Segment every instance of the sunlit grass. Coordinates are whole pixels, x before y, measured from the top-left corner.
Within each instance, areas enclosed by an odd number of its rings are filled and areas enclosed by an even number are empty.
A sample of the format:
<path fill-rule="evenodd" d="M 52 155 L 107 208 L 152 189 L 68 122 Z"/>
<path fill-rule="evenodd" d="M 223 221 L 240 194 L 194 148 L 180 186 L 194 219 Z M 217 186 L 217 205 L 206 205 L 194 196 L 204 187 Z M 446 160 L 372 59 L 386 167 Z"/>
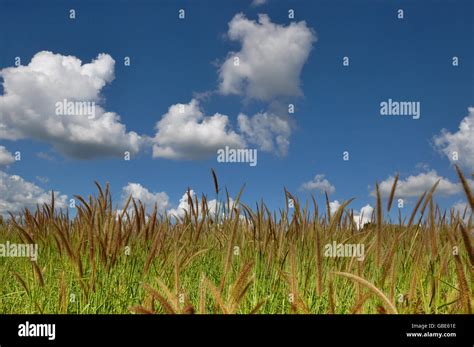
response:
<path fill-rule="evenodd" d="M 473 265 L 471 219 L 461 218 L 452 211 L 442 212 L 433 201 L 434 187 L 421 198 L 408 223 L 391 224 L 383 220 L 384 202 L 380 198 L 371 223 L 359 231 L 354 223 L 349 204 L 344 204 L 332 216 L 326 208 L 319 210 L 315 204 L 302 206 L 289 192 L 284 193 L 296 203 L 293 209 L 287 208 L 276 215 L 269 211 L 263 203 L 252 209 L 240 202 L 240 193 L 232 205 L 228 196 L 223 196 L 220 212 L 208 211 L 206 198 L 190 200 L 190 213 L 178 221 L 152 213 L 146 216 L 144 206 L 138 201 L 130 200 L 122 213 L 113 208 L 110 191 L 99 186 L 98 196 L 82 199 L 74 219 L 55 210 L 54 203 L 42 206 L 35 211 L 26 210 L 16 222 L 11 219 L 0 222 L 0 243 L 38 243 L 39 251 L 36 270 L 28 258 L 0 257 L 0 313 L 269 313 L 471 313 L 473 301 Z M 324 257 L 324 245 L 334 242 L 341 243 L 364 244 L 365 256 L 362 262 L 352 257 Z M 466 182 L 464 186 L 469 204 L 473 206 L 472 195 Z M 221 194 L 216 177 L 213 177 L 217 194 Z M 387 205 L 391 207 L 394 194 L 393 189 Z"/>

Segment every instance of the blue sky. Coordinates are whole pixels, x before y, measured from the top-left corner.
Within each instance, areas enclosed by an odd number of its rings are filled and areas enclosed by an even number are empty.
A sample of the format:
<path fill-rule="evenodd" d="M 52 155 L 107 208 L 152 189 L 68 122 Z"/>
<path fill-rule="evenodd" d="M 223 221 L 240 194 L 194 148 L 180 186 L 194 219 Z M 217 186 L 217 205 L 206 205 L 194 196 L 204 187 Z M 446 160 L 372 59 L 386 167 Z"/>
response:
<path fill-rule="evenodd" d="M 271 209 L 284 205 L 283 186 L 305 199 L 311 192 L 322 202 L 322 189 L 304 190 L 301 186 L 321 174 L 334 189 L 330 198 L 339 202 L 355 196 L 354 210 L 375 202 L 370 193 L 375 182 L 385 180 L 399 171 L 402 182 L 412 176 L 404 191 L 424 190 L 426 180 L 434 177 L 445 180 L 445 193 L 438 196 L 441 206 L 448 208 L 464 198 L 455 186 L 457 182 L 446 148 L 456 148 L 461 156 L 459 163 L 468 174 L 474 170 L 473 127 L 459 133 L 460 122 L 469 115 L 468 107 L 474 106 L 474 29 L 471 16 L 474 4 L 469 1 L 329 1 L 270 1 L 257 7 L 249 1 L 51 1 L 47 3 L 0 0 L 0 69 L 14 66 L 15 57 L 21 57 L 21 64 L 26 66 L 37 53 L 47 51 L 80 59 L 83 65 L 90 62 L 103 52 L 115 60 L 114 79 L 100 90 L 102 108 L 118 113 L 127 130 L 152 138 L 156 135 L 155 125 L 174 103 L 188 104 L 196 93 L 208 93 L 198 104 L 205 115 L 223 114 L 228 116 L 227 126 L 243 138 L 245 134 L 239 129 L 238 116 L 242 112 L 250 118 L 257 113 L 270 112 L 272 105 L 294 103 L 296 111 L 291 116 L 274 113 L 292 128 L 287 153 L 264 149 L 247 139 L 249 147 L 258 149 L 258 166 L 252 167 L 244 163 L 218 163 L 214 154 L 202 159 L 153 158 L 152 147 L 144 145 L 128 162 L 115 154 L 88 159 L 78 159 L 58 151 L 49 140 L 33 131 L 14 140 L 0 137 L 0 145 L 12 153 L 20 151 L 23 159 L 0 168 L 7 176 L 16 175 L 46 191 L 53 189 L 69 197 L 94 193 L 93 181 L 110 182 L 117 203 L 127 183 L 138 183 L 152 193 L 165 192 L 169 198 L 168 208 L 175 208 L 187 187 L 214 197 L 210 169 L 215 168 L 222 186 L 226 186 L 234 196 L 245 182 L 244 202 L 253 203 L 263 198 Z M 220 70 L 226 59 L 242 49 L 242 42 L 228 38 L 229 23 L 239 13 L 256 28 L 262 25 L 257 14 L 266 14 L 272 24 L 285 29 L 292 22 L 303 24 L 316 40 L 309 44 L 307 59 L 303 59 L 302 70 L 293 74 L 302 92 L 300 96 L 276 95 L 266 100 L 259 100 L 244 91 L 238 94 L 225 94 L 220 89 Z M 390 99 L 421 102 L 421 118 L 416 120 L 408 116 L 380 116 L 380 102 Z M 444 147 L 435 145 L 433 140 L 444 128 L 452 135 Z M 0 126 L 14 112 L 0 102 Z M 186 12 L 185 20 L 178 19 L 178 11 L 182 7 Z M 69 9 L 76 9 L 76 20 L 69 19 Z M 342 66 L 343 56 L 349 56 L 350 66 Z M 459 56 L 459 66 L 452 66 L 452 56 Z M 295 19 L 288 19 L 288 9 L 295 10 Z M 397 9 L 404 9 L 404 19 L 397 18 Z M 349 150 L 350 160 L 344 161 L 341 154 Z M 131 66 L 124 66 L 123 58 L 131 57 Z M 407 206 L 415 199 L 406 193 Z M 10 120 L 9 129 L 18 123 Z M 0 97 L 6 93 L 2 85 Z"/>

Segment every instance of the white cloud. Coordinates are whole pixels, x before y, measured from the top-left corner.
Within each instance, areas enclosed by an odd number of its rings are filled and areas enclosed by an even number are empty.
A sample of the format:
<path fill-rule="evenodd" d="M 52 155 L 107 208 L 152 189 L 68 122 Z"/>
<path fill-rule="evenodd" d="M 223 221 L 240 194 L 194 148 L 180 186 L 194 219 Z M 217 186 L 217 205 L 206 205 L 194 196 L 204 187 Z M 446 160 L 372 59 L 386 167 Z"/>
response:
<path fill-rule="evenodd" d="M 37 204 L 50 203 L 51 201 L 51 191 L 46 191 L 34 184 L 25 180 L 21 177 L 17 175 L 10 175 L 4 172 L 0 171 L 0 215 L 7 216 L 9 212 L 16 214 L 24 208 L 28 208 L 35 209 Z M 58 208 L 66 208 L 67 195 L 62 195 L 58 192 L 55 192 L 55 206 Z"/>
<path fill-rule="evenodd" d="M 357 229 L 361 229 L 364 225 L 370 222 L 371 222 L 372 216 L 374 209 L 370 204 L 365 205 L 367 206 L 362 207 L 360 211 L 354 211 L 353 220 L 357 228 Z M 335 214 L 341 205 L 339 201 L 335 200 L 331 202 L 330 201 L 329 205 L 331 216 Z"/>
<path fill-rule="evenodd" d="M 395 195 L 397 197 L 404 198 L 419 197 L 426 191 L 432 188 L 436 181 L 441 180 L 437 187 L 435 194 L 445 195 L 445 196 L 457 194 L 461 192 L 462 188 L 460 184 L 451 182 L 449 179 L 439 176 L 435 170 L 429 170 L 431 171 L 421 173 L 417 175 L 413 175 L 409 176 L 405 179 L 400 179 L 397 184 Z M 379 184 L 380 191 L 383 196 L 389 196 L 394 182 L 394 177 L 390 176 Z M 370 193 L 374 196 L 375 192 Z M 470 179 L 471 185 L 473 182 Z"/>
<path fill-rule="evenodd" d="M 371 222 L 374 209 L 370 204 L 365 205 L 360 211 L 356 211 L 353 216 L 354 222 L 356 225 L 357 229 L 361 229 L 364 225 L 370 222 Z"/>
<path fill-rule="evenodd" d="M 4 94 L 0 96 L 0 138 L 15 140 L 27 138 L 49 143 L 58 151 L 68 156 L 78 158 L 87 158 L 103 156 L 123 156 L 124 152 L 137 153 L 143 139 L 134 132 L 127 132 L 125 126 L 120 121 L 120 116 L 113 112 L 107 112 L 98 104 L 102 102 L 101 89 L 114 79 L 114 61 L 108 54 L 99 54 L 97 58 L 90 63 L 84 65 L 78 58 L 43 51 L 36 54 L 28 65 L 1 69 L 0 75 L 3 79 Z M 72 115 L 56 115 L 56 103 L 64 101 L 95 103 L 95 119 L 76 112 Z"/>
<path fill-rule="evenodd" d="M 178 207 L 176 208 L 169 209 L 168 212 L 169 215 L 182 218 L 186 213 L 190 213 L 189 197 L 195 201 L 194 200 L 195 194 L 194 190 L 191 189 L 189 192 L 189 196 L 188 197 L 188 192 L 185 192 L 181 198 L 180 199 Z"/>
<path fill-rule="evenodd" d="M 2 167 L 7 166 L 15 162 L 14 156 L 3 146 L 0 146 L 0 167 Z"/>
<path fill-rule="evenodd" d="M 442 130 L 440 135 L 436 136 L 434 139 L 434 143 L 437 148 L 448 157 L 452 163 L 457 163 L 470 169 L 474 169 L 474 107 L 469 107 L 468 110 L 469 114 L 461 122 L 459 126 L 459 131 L 452 133 L 445 129 Z M 457 152 L 458 160 L 454 160 L 453 152 Z"/>
<path fill-rule="evenodd" d="M 227 35 L 230 40 L 241 42 L 241 48 L 240 52 L 230 52 L 219 70 L 219 90 L 223 95 L 234 94 L 242 95 L 247 98 L 268 101 L 276 98 L 302 96 L 300 85 L 300 74 L 316 39 L 315 35 L 304 21 L 291 23 L 287 26 L 272 23 L 267 15 L 260 14 L 257 21 L 247 19 L 242 13 L 236 15 L 229 23 L 229 29 Z M 239 66 L 234 66 L 234 57 L 239 57 Z"/>
<path fill-rule="evenodd" d="M 186 213 L 190 213 L 191 211 L 189 201 L 189 195 L 193 201 L 194 207 L 197 211 L 200 219 L 202 215 L 202 210 L 201 201 L 199 201 L 199 206 L 195 206 L 195 194 L 194 190 L 190 189 L 188 197 L 188 192 L 184 193 L 180 200 L 177 208 L 173 208 L 168 210 L 168 215 L 180 218 L 184 217 Z M 227 202 L 223 203 L 214 199 L 207 201 L 207 208 L 211 216 L 218 214 L 222 216 L 224 215 L 224 208 L 226 212 L 227 212 L 234 207 L 234 200 L 230 197 L 228 206 Z"/>
<path fill-rule="evenodd" d="M 326 192 L 329 194 L 331 194 L 335 192 L 335 188 L 325 177 L 325 175 L 321 174 L 317 174 L 313 179 L 309 181 L 302 184 L 301 187 L 302 190 L 316 190 L 322 193 Z"/>
<path fill-rule="evenodd" d="M 136 200 L 140 200 L 146 209 L 146 213 L 152 213 L 154 209 L 156 204 L 158 213 L 162 213 L 165 212 L 169 205 L 169 199 L 168 195 L 164 192 L 158 192 L 154 193 L 149 191 L 149 190 L 138 183 L 129 183 L 122 188 L 122 204 L 125 204 L 130 195 Z M 130 210 L 131 205 L 127 206 Z"/>
<path fill-rule="evenodd" d="M 244 114 L 239 114 L 238 119 L 239 128 L 241 133 L 246 139 L 249 142 L 258 145 L 260 150 L 270 152 L 278 152 L 281 156 L 285 156 L 287 154 L 289 145 L 289 138 L 291 134 L 291 127 L 288 119 L 283 118 L 270 113 L 264 112 L 266 113 L 258 113 L 251 117 L 249 117 Z"/>
<path fill-rule="evenodd" d="M 168 111 L 156 125 L 157 132 L 153 140 L 153 157 L 157 157 L 173 159 L 201 159 L 211 155 L 216 155 L 217 149 L 227 146 L 234 148 L 245 148 L 245 142 L 238 134 L 229 129 L 229 120 L 227 116 L 217 113 L 212 116 L 205 116 L 199 106 L 199 102 L 193 98 L 189 104 L 176 104 L 171 106 Z"/>
<path fill-rule="evenodd" d="M 263 5 L 268 2 L 266 1 L 268 0 L 253 0 L 252 2 L 252 6 L 256 7 L 259 6 Z"/>
<path fill-rule="evenodd" d="M 335 214 L 341 205 L 339 201 L 337 200 L 335 200 L 329 203 L 330 214 L 333 215 Z"/>

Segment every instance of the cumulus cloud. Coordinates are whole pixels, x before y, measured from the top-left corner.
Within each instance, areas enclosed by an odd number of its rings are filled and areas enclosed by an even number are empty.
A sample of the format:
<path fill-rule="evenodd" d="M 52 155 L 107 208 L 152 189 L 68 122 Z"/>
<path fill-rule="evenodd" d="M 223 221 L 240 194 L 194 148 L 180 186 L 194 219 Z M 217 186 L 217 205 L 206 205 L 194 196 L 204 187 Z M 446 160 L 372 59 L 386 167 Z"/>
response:
<path fill-rule="evenodd" d="M 335 214 L 341 205 L 339 201 L 337 200 L 335 200 L 329 203 L 330 214 L 333 215 Z"/>
<path fill-rule="evenodd" d="M 3 146 L 0 146 L 0 167 L 4 167 L 14 163 L 15 160 L 13 155 Z"/>
<path fill-rule="evenodd" d="M 461 122 L 459 126 L 459 130 L 453 133 L 452 133 L 445 129 L 443 129 L 439 135 L 434 138 L 434 143 L 437 148 L 448 157 L 451 162 L 459 164 L 470 169 L 474 169 L 474 107 L 468 107 L 468 114 Z M 458 160 L 457 161 L 453 155 L 457 151 Z"/>
<path fill-rule="evenodd" d="M 405 179 L 399 179 L 396 189 L 395 194 L 396 197 L 404 198 L 419 197 L 426 191 L 432 188 L 436 181 L 440 180 L 436 190 L 435 194 L 445 195 L 446 196 L 458 194 L 463 190 L 460 184 L 451 182 L 449 179 L 439 176 L 435 170 L 429 170 L 431 171 L 421 173 L 417 175 L 413 175 L 409 176 Z M 379 185 L 381 194 L 389 197 L 394 180 L 394 176 L 389 176 L 386 180 L 382 181 Z M 472 186 L 474 186 L 473 180 L 469 180 Z M 371 194 L 375 196 L 374 190 Z"/>
<path fill-rule="evenodd" d="M 364 225 L 371 222 L 374 209 L 370 204 L 366 204 L 360 211 L 356 211 L 354 214 L 353 219 L 357 229 L 361 229 Z"/>
<path fill-rule="evenodd" d="M 75 56 L 65 56 L 46 51 L 42 51 L 36 54 L 28 65 L 1 69 L 0 75 L 3 79 L 4 94 L 0 96 L 0 138 L 14 140 L 29 138 L 49 143 L 58 151 L 67 156 L 78 158 L 89 158 L 103 156 L 122 156 L 126 150 L 135 155 L 139 150 L 142 138 L 134 132 L 127 132 L 118 114 L 106 111 L 99 105 L 102 101 L 101 90 L 114 79 L 114 60 L 108 54 L 99 54 L 97 58 L 90 63 L 84 64 Z M 86 114 L 75 108 L 71 109 L 68 115 L 57 115 L 57 103 L 66 101 L 74 104 L 87 103 L 94 106 L 94 115 Z"/>
<path fill-rule="evenodd" d="M 374 209 L 370 204 L 368 204 L 363 207 L 362 207 L 360 211 L 354 210 L 353 220 L 357 228 L 357 229 L 361 229 L 364 225 L 371 222 Z M 331 216 L 335 214 L 341 205 L 341 203 L 337 200 L 335 200 L 331 202 L 330 201 L 329 206 Z"/>
<path fill-rule="evenodd" d="M 326 192 L 329 194 L 331 194 L 335 192 L 335 188 L 325 177 L 325 175 L 321 174 L 317 174 L 313 179 L 309 181 L 302 184 L 301 187 L 302 190 L 316 190 L 322 193 Z"/>
<path fill-rule="evenodd" d="M 233 94 L 242 95 L 247 98 L 268 101 L 276 98 L 302 96 L 300 77 L 301 72 L 316 39 L 315 35 L 304 21 L 291 23 L 287 26 L 272 23 L 268 15 L 260 14 L 257 21 L 247 19 L 244 15 L 239 13 L 229 22 L 228 39 L 241 43 L 241 50 L 237 52 L 231 52 L 220 67 L 219 72 L 219 90 L 223 95 Z M 238 57 L 238 66 L 235 65 L 235 57 Z"/>
<path fill-rule="evenodd" d="M 284 106 L 286 99 L 302 96 L 300 74 L 316 39 L 314 32 L 308 27 L 304 21 L 292 23 L 286 26 L 273 23 L 267 15 L 260 14 L 257 21 L 248 19 L 241 13 L 235 16 L 229 23 L 227 35 L 229 39 L 240 43 L 241 47 L 238 52 L 230 52 L 219 68 L 219 92 L 224 95 L 241 95 L 247 100 L 253 99 L 269 103 L 274 108 L 267 112 L 260 112 L 250 117 L 244 114 L 238 116 L 239 129 L 243 137 L 250 143 L 257 145 L 262 151 L 275 152 L 282 156 L 287 155 L 292 128 Z M 261 5 L 266 1 L 254 1 L 252 5 Z"/>
<path fill-rule="evenodd" d="M 199 103 L 196 99 L 192 99 L 190 103 L 186 104 L 176 104 L 171 106 L 156 125 L 157 132 L 153 140 L 153 157 L 157 158 L 182 159 L 202 159 L 211 155 L 216 155 L 217 149 L 227 146 L 234 148 L 245 148 L 245 141 L 236 133 L 230 129 L 228 116 L 217 113 L 212 116 L 205 116 L 200 108 Z"/>
<path fill-rule="evenodd" d="M 188 197 L 188 192 L 185 192 L 181 198 L 180 198 L 178 207 L 177 208 L 173 208 L 168 210 L 168 214 L 172 216 L 179 217 L 181 218 L 185 216 L 186 213 L 190 213 L 190 210 L 189 197 L 194 200 L 195 194 L 194 190 L 191 189 L 189 192 L 189 196 Z"/>
<path fill-rule="evenodd" d="M 169 199 L 168 195 L 164 192 L 157 192 L 155 193 L 151 192 L 145 187 L 138 183 L 129 183 L 122 188 L 122 193 L 121 197 L 122 201 L 122 204 L 125 204 L 130 195 L 136 200 L 140 200 L 145 207 L 147 213 L 152 213 L 156 204 L 158 213 L 164 213 L 169 206 Z"/>
<path fill-rule="evenodd" d="M 10 175 L 4 172 L 0 171 L 0 215 L 7 216 L 9 212 L 16 214 L 25 208 L 35 209 L 37 204 L 50 203 L 51 201 L 51 192 L 46 191 L 34 184 L 25 180 L 21 177 L 17 175 Z M 67 195 L 62 195 L 58 192 L 55 192 L 55 206 L 58 208 L 66 208 Z"/>
<path fill-rule="evenodd" d="M 187 212 L 187 214 L 191 213 L 191 210 L 189 202 L 189 197 L 190 196 L 194 204 L 196 194 L 194 190 L 190 189 L 188 197 L 188 191 L 185 192 L 179 201 L 179 204 L 177 208 L 172 208 L 168 210 L 168 215 L 174 217 L 183 218 Z M 207 201 L 207 208 L 211 216 L 216 216 L 216 214 L 224 216 L 224 211 L 228 211 L 232 209 L 235 205 L 234 201 L 231 197 L 229 200 L 229 204 L 221 202 L 215 199 Z M 199 219 L 202 215 L 201 201 L 198 206 L 194 206 L 198 213 Z"/>
<path fill-rule="evenodd" d="M 291 134 L 291 127 L 288 119 L 283 118 L 270 113 L 264 112 L 266 113 L 258 113 L 251 117 L 249 117 L 244 114 L 239 114 L 238 119 L 239 130 L 246 140 L 250 143 L 256 144 L 260 150 L 270 152 L 276 152 L 283 156 L 287 155 L 289 144 L 289 138 Z"/>

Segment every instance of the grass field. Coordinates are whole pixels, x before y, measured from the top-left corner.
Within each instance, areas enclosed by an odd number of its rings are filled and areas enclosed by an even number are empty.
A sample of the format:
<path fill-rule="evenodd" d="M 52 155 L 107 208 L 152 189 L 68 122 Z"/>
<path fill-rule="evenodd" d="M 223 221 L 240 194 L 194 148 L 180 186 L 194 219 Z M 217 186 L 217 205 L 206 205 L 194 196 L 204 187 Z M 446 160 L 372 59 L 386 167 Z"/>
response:
<path fill-rule="evenodd" d="M 74 218 L 56 210 L 53 203 L 41 206 L 35 211 L 25 210 L 18 219 L 4 218 L 0 223 L 0 242 L 39 244 L 39 254 L 36 263 L 26 258 L 0 257 L 0 313 L 323 313 L 472 313 L 474 256 L 472 246 L 472 218 L 440 210 L 433 199 L 436 186 L 421 196 L 409 218 L 394 223 L 383 219 L 391 207 L 396 192 L 395 185 L 388 200 L 383 202 L 377 189 L 377 204 L 371 223 L 359 230 L 354 223 L 349 199 L 332 216 L 328 206 L 318 207 L 314 201 L 301 204 L 287 191 L 287 198 L 294 199 L 295 207 L 275 212 L 269 211 L 262 202 L 253 209 L 239 202 L 240 196 L 234 197 L 233 205 L 220 187 L 214 174 L 215 191 L 223 202 L 219 213 L 207 210 L 206 197 L 189 201 L 191 211 L 178 221 L 152 213 L 147 215 L 141 203 L 130 198 L 122 212 L 114 208 L 108 186 L 98 189 L 97 197 L 81 198 Z M 364 245 L 364 259 L 325 256 L 325 246 L 334 243 Z M 467 182 L 460 170 L 456 168 L 470 207 L 474 207 L 474 199 Z"/>

